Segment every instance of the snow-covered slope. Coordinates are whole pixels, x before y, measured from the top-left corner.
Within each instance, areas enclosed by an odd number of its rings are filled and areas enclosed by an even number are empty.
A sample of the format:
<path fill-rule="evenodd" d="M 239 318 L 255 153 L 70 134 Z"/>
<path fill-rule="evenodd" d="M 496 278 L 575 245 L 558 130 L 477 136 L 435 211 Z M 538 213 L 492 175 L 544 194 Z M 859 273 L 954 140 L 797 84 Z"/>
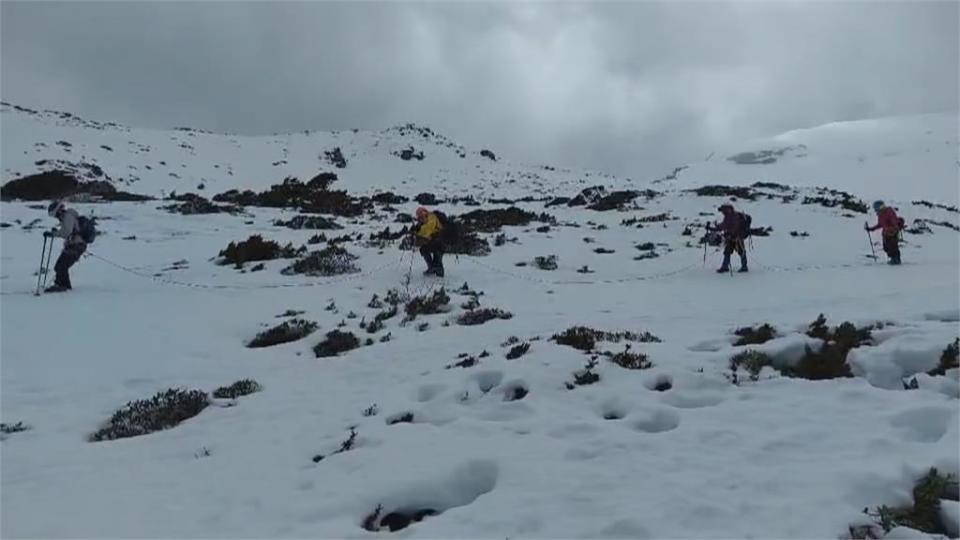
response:
<path fill-rule="evenodd" d="M 775 137 L 722 150 L 678 173 L 675 184 L 683 188 L 707 183 L 747 184 L 759 181 L 782 183 L 797 186 L 823 186 L 845 190 L 870 199 L 885 198 L 903 201 L 916 198 L 955 203 L 960 197 L 960 148 L 960 117 L 955 113 L 925 115 L 834 123 L 810 129 L 791 131 Z"/>
<path fill-rule="evenodd" d="M 413 202 L 374 209 L 326 235 L 351 237 L 340 245 L 356 255 L 360 272 L 325 279 L 281 274 L 293 260 L 268 260 L 261 271 L 214 264 L 220 249 L 254 234 L 300 247 L 317 232 L 275 226 L 294 211 L 247 207 L 243 214 L 179 215 L 160 209 L 164 202 L 76 204 L 82 213 L 98 215 L 102 233 L 73 272 L 74 292 L 33 297 L 41 229 L 50 222 L 40 204 L 0 202 L 0 349 L 2 423 L 23 422 L 30 429 L 4 434 L 0 452 L 0 537 L 387 537 L 364 529 L 368 516 L 434 511 L 395 536 L 431 538 L 837 538 L 870 519 L 862 509 L 905 504 L 915 481 L 932 466 L 944 473 L 960 473 L 959 370 L 929 376 L 960 331 L 960 250 L 955 199 L 934 198 L 921 181 L 895 195 L 907 220 L 925 219 L 929 233 L 906 235 L 901 268 L 870 259 L 862 213 L 801 202 L 815 190 L 766 187 L 734 202 L 771 235 L 752 239 L 750 273 L 716 275 L 719 253 L 696 242 L 722 198 L 684 191 L 705 184 L 792 183 L 776 174 L 756 178 L 757 166 L 731 165 L 728 177 L 694 176 L 703 163 L 651 188 L 666 191 L 614 212 L 522 201 L 517 207 L 557 218 L 482 234 L 493 246 L 489 257 L 448 256 L 446 280 L 422 277 L 420 256 L 369 237 L 415 207 Z M 261 189 L 289 174 L 304 178 L 333 169 L 346 190 L 507 197 L 575 194 L 584 183 L 623 187 L 632 183 L 588 173 L 512 166 L 423 136 L 388 131 L 237 139 L 238 150 L 223 136 L 88 126 L 73 118 L 3 109 L 3 180 L 37 171 L 34 161 L 87 159 L 116 180 L 137 166 L 131 192 L 187 191 L 202 180 L 210 194 L 241 186 Z M 207 391 L 244 378 L 256 379 L 263 390 L 237 399 L 222 399 L 175 427 L 142 436 L 90 443 L 87 438 L 125 404 L 176 386 Z M 877 327 L 846 359 L 853 377 L 813 381 L 788 377 L 766 366 L 753 381 L 741 369 L 734 385 L 730 357 L 749 349 L 764 351 L 785 371 L 822 342 L 805 333 L 821 312 L 832 327 L 844 321 Z M 372 333 L 367 324 L 384 311 L 371 297 L 431 295 L 442 287 L 451 295 L 446 311 L 402 324 L 403 310 Z M 290 310 L 320 326 L 312 335 L 283 345 L 253 349 L 244 345 Z M 577 324 L 607 331 L 650 332 L 660 340 L 600 341 L 591 355 L 549 338 Z M 355 333 L 363 346 L 334 357 L 316 358 L 313 348 L 333 330 Z M 458 325 L 473 297 L 482 307 L 506 310 L 513 316 L 474 326 Z M 735 346 L 735 328 L 773 324 L 778 337 L 757 346 Z M 627 370 L 604 353 L 644 353 L 652 366 Z M 341 148 L 348 166 L 337 170 L 317 157 L 332 146 Z M 425 160 L 403 161 L 389 152 L 408 144 L 426 152 Z M 161 155 L 183 178 L 144 169 Z M 571 385 L 594 358 L 598 382 Z M 556 270 L 540 270 L 531 259 L 557 254 Z M 509 360 L 513 339 L 530 345 L 528 353 Z M 262 153 L 274 146 L 281 165 L 263 164 Z M 826 179 L 843 156 L 820 161 Z M 943 207 L 909 204 L 924 197 Z M 535 171 L 544 186 L 523 180 Z M 452 292 L 466 283 L 476 295 Z M 471 209 L 444 205 L 454 215 Z"/>
<path fill-rule="evenodd" d="M 548 165 L 526 166 L 505 163 L 494 154 L 480 155 L 484 149 L 467 149 L 428 128 L 412 125 L 398 126 L 380 131 L 305 132 L 255 137 L 216 134 L 189 129 L 149 130 L 81 119 L 69 113 L 33 110 L 5 103 L 0 108 L 0 162 L 4 181 L 55 168 L 76 171 L 89 179 L 105 179 L 89 170 L 97 170 L 122 189 L 146 195 L 192 192 L 215 194 L 231 189 L 262 190 L 290 176 L 306 181 L 321 171 L 335 171 L 339 177 L 337 188 L 361 193 L 385 187 L 412 195 L 428 190 L 442 196 L 458 196 L 467 191 L 480 198 L 529 195 L 537 192 L 570 191 L 582 182 L 610 183 L 616 180 L 597 172 L 558 170 Z M 347 165 L 339 169 L 328 155 L 338 148 Z M 403 150 L 411 150 L 412 157 L 403 160 Z"/>

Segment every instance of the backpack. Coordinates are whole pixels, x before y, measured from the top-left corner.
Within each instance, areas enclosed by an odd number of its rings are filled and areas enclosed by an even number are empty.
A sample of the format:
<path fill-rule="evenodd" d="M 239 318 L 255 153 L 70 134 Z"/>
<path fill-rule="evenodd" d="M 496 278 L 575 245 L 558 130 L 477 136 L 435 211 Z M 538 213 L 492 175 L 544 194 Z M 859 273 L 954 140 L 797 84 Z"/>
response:
<path fill-rule="evenodd" d="M 82 239 L 87 244 L 93 243 L 97 234 L 95 222 L 96 218 L 84 216 L 79 216 L 77 221 L 76 232 Z"/>
<path fill-rule="evenodd" d="M 448 245 L 456 243 L 460 236 L 460 224 L 450 218 L 444 213 L 440 211 L 433 211 L 434 215 L 438 218 L 442 228 L 439 238 L 443 243 Z"/>
<path fill-rule="evenodd" d="M 752 218 L 750 215 L 743 212 L 738 212 L 738 216 L 741 221 L 741 229 L 743 237 L 744 238 L 750 237 L 752 234 L 751 225 L 752 227 Z"/>

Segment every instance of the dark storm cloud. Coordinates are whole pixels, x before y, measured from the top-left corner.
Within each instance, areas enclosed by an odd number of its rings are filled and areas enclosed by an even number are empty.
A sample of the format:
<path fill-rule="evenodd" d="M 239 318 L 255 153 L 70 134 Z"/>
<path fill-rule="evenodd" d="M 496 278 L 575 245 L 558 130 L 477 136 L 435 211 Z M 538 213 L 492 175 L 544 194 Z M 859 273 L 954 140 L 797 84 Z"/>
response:
<path fill-rule="evenodd" d="M 644 178 L 701 157 L 719 145 L 836 120 L 958 109 L 958 3 L 911 1 L 906 2 L 834 2 L 362 3 L 131 2 L 3 3 L 0 9 L 0 89 L 5 100 L 148 127 L 195 126 L 212 130 L 256 134 L 310 129 L 381 128 L 408 120 L 426 124 L 470 146 L 488 146 L 519 161 L 544 162 L 601 169 Z"/>

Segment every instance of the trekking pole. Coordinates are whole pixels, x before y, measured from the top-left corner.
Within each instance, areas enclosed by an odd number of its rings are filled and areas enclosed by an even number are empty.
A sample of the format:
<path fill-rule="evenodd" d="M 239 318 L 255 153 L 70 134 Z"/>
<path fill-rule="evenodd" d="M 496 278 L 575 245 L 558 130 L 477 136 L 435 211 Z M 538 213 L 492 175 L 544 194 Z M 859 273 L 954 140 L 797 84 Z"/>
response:
<path fill-rule="evenodd" d="M 47 242 L 48 238 L 45 232 L 44 234 L 43 239 L 43 244 L 41 253 L 41 257 L 40 266 L 38 272 L 38 277 L 37 284 L 35 292 L 35 296 L 40 296 L 41 280 L 44 273 L 44 260 L 46 256 L 47 248 Z"/>
<path fill-rule="evenodd" d="M 51 238 L 48 247 L 48 251 L 47 255 L 46 262 L 43 273 L 43 288 L 46 289 L 49 273 L 49 268 L 52 257 L 52 252 L 54 247 L 54 243 L 53 238 Z"/>
<path fill-rule="evenodd" d="M 868 237 L 868 242 L 870 245 L 872 256 L 871 256 L 876 262 L 877 258 L 872 240 L 872 236 L 870 232 L 868 223 L 865 221 L 865 230 Z"/>

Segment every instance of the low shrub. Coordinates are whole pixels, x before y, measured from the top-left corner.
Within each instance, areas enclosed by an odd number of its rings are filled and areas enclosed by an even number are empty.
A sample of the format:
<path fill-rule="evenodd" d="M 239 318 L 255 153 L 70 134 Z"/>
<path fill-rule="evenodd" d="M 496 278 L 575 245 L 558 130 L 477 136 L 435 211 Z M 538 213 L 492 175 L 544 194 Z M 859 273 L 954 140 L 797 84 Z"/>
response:
<path fill-rule="evenodd" d="M 239 397 L 249 395 L 261 391 L 262 387 L 259 383 L 251 379 L 242 379 L 226 387 L 220 387 L 213 391 L 213 397 L 220 399 L 235 399 Z"/>
<path fill-rule="evenodd" d="M 427 315 L 443 313 L 447 311 L 449 306 L 450 298 L 442 287 L 428 296 L 419 296 L 412 299 L 406 303 L 405 310 L 406 316 L 405 321 L 412 321 L 419 315 Z"/>
<path fill-rule="evenodd" d="M 252 235 L 247 240 L 238 242 L 230 242 L 226 248 L 218 253 L 221 260 L 217 263 L 223 265 L 232 264 L 241 269 L 246 262 L 271 260 L 281 258 L 290 258 L 298 256 L 306 252 L 305 248 L 294 248 L 292 243 L 282 247 L 277 242 L 265 240 L 259 235 Z"/>
<path fill-rule="evenodd" d="M 256 337 L 247 344 L 247 348 L 261 348 L 273 346 L 298 340 L 303 338 L 315 331 L 318 327 L 317 323 L 310 321 L 295 318 L 275 326 L 265 331 L 258 333 Z"/>
<path fill-rule="evenodd" d="M 942 475 L 935 468 L 931 468 L 927 473 L 916 482 L 913 491 L 913 503 L 909 506 L 896 507 L 880 506 L 872 512 L 865 508 L 863 512 L 874 518 L 886 533 L 899 526 L 912 528 L 925 533 L 949 536 L 956 527 L 948 527 L 944 521 L 945 516 L 941 511 L 941 499 L 957 501 L 960 496 L 957 477 L 952 474 Z"/>
<path fill-rule="evenodd" d="M 360 347 L 360 341 L 353 333 L 336 330 L 327 333 L 324 340 L 316 345 L 313 349 L 316 357 L 330 357 L 339 355 L 340 353 L 349 351 Z"/>
<path fill-rule="evenodd" d="M 536 267 L 542 270 L 548 271 L 552 271 L 558 269 L 558 257 L 555 255 L 551 255 L 547 256 L 536 256 L 533 262 Z"/>
<path fill-rule="evenodd" d="M 928 372 L 930 375 L 935 376 L 945 375 L 948 370 L 960 367 L 960 337 L 953 342 L 954 343 L 948 345 L 944 350 L 941 356 L 938 366 L 932 370 Z"/>
<path fill-rule="evenodd" d="M 354 263 L 359 258 L 340 246 L 328 246 L 322 250 L 310 252 L 307 256 L 296 261 L 290 266 L 280 272 L 285 275 L 304 274 L 310 276 L 322 276 L 326 277 L 345 274 L 359 273 L 361 269 Z"/>
<path fill-rule="evenodd" d="M 506 359 L 511 360 L 517 359 L 521 357 L 527 353 L 531 347 L 530 343 L 525 342 L 514 346 L 505 355 Z"/>
<path fill-rule="evenodd" d="M 638 333 L 628 331 L 616 332 L 608 332 L 583 326 L 574 326 L 559 334 L 555 334 L 551 339 L 561 345 L 566 345 L 584 351 L 593 350 L 598 342 L 602 341 L 613 342 L 619 342 L 624 340 L 645 343 L 657 343 L 662 342 L 658 337 L 646 331 Z"/>
<path fill-rule="evenodd" d="M 774 327 L 767 323 L 765 323 L 757 327 L 745 327 L 735 330 L 734 334 L 740 338 L 734 342 L 734 346 L 738 346 L 758 344 L 762 344 L 776 337 L 777 333 Z"/>
<path fill-rule="evenodd" d="M 298 215 L 286 221 L 280 220 L 274 220 L 274 225 L 280 227 L 284 227 L 296 230 L 308 229 L 313 230 L 336 230 L 344 228 L 331 219 L 313 215 Z"/>
<path fill-rule="evenodd" d="M 340 447 L 336 450 L 327 455 L 319 454 L 313 456 L 312 460 L 314 463 L 318 463 L 323 460 L 331 456 L 349 451 L 355 447 L 358 434 L 355 427 L 350 427 L 350 432 L 347 438 L 341 442 Z"/>
<path fill-rule="evenodd" d="M 102 428 L 89 436 L 89 441 L 94 442 L 139 436 L 171 428 L 198 414 L 210 404 L 208 393 L 198 390 L 169 389 L 158 393 L 150 399 L 129 402 L 114 414 Z"/>
<path fill-rule="evenodd" d="M 746 371 L 750 380 L 755 382 L 759 380 L 759 375 L 763 368 L 768 366 L 772 366 L 772 359 L 765 353 L 754 350 L 747 350 L 737 354 L 730 358 L 729 364 L 731 372 L 729 377 L 734 384 L 739 384 L 740 378 L 739 374 L 741 370 Z"/>
<path fill-rule="evenodd" d="M 468 311 L 457 317 L 456 321 L 458 325 L 467 326 L 479 325 L 495 319 L 508 320 L 512 318 L 512 314 L 498 308 L 481 308 Z"/>
<path fill-rule="evenodd" d="M 640 353 L 635 353 L 630 351 L 630 345 L 627 344 L 624 351 L 608 355 L 612 362 L 626 369 L 637 370 L 649 369 L 654 366 L 646 354 Z"/>

